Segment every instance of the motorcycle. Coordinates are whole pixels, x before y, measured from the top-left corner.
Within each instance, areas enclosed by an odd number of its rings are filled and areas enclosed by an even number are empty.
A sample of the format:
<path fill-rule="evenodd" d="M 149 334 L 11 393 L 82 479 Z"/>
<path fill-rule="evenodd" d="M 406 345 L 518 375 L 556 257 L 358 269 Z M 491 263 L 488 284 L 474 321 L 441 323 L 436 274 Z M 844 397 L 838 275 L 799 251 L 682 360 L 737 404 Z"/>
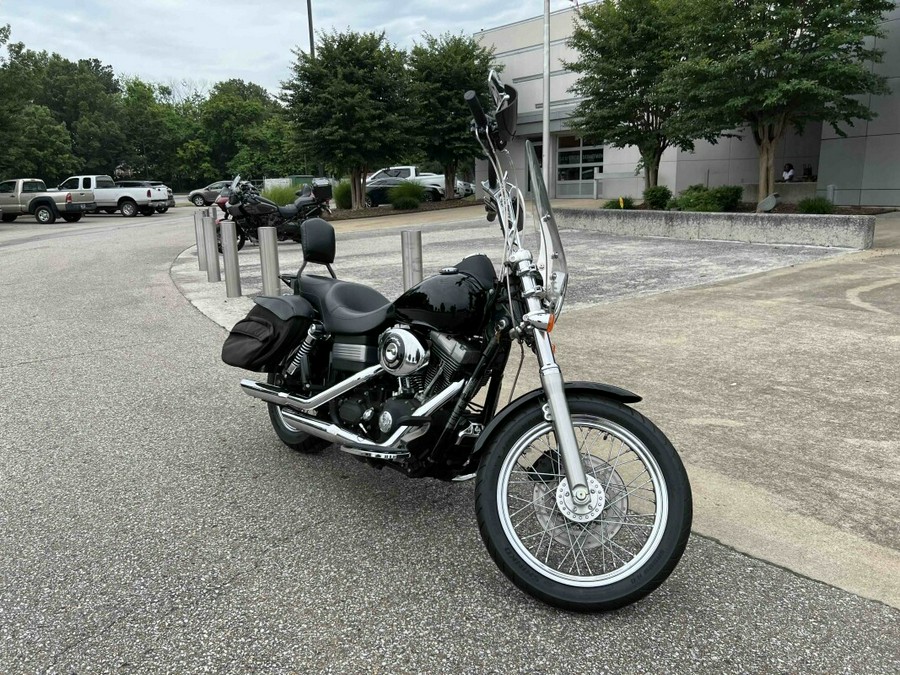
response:
<path fill-rule="evenodd" d="M 293 240 L 300 242 L 300 224 L 307 219 L 331 213 L 329 203 L 332 196 L 331 184 L 306 186 L 294 194 L 298 197 L 292 205 L 280 206 L 261 195 L 258 189 L 248 181 L 242 181 L 240 175 L 234 178 L 232 185 L 223 189 L 216 201 L 216 205 L 225 212 L 225 219 L 232 217 L 236 225 L 237 247 L 240 251 L 248 239 L 254 244 L 258 244 L 258 228 L 267 226 L 276 227 L 276 233 L 279 241 Z"/>
<path fill-rule="evenodd" d="M 626 389 L 594 382 L 564 381 L 551 338 L 562 311 L 569 278 L 565 255 L 532 143 L 525 144 L 533 194 L 531 228 L 526 230 L 525 203 L 507 146 L 516 129 L 517 91 L 491 72 L 492 115 L 486 115 L 474 91 L 464 94 L 474 118 L 472 128 L 490 163 L 489 179 L 483 184 L 492 217 L 499 221 L 504 248 L 499 273 L 486 255 L 472 255 L 415 285 L 393 302 L 367 286 L 337 279 L 332 266 L 335 256 L 335 231 L 324 220 L 313 218 L 300 225 L 304 262 L 296 274 L 283 277 L 293 287 L 293 295 L 258 297 L 246 319 L 237 323 L 222 348 L 225 363 L 267 374 L 266 381 L 241 380 L 242 391 L 267 403 L 270 422 L 278 439 L 297 452 L 314 453 L 333 445 L 376 468 L 390 467 L 410 476 L 456 481 L 475 479 L 476 520 L 487 550 L 502 572 L 521 590 L 551 605 L 575 611 L 606 611 L 635 602 L 657 588 L 675 568 L 686 546 L 692 519 L 691 490 L 684 467 L 672 444 L 652 422 L 630 407 L 642 399 Z M 502 381 L 513 345 L 519 345 L 520 357 L 513 392 L 527 347 L 536 357 L 542 386 L 500 406 Z M 309 264 L 323 264 L 328 274 L 303 273 Z"/>

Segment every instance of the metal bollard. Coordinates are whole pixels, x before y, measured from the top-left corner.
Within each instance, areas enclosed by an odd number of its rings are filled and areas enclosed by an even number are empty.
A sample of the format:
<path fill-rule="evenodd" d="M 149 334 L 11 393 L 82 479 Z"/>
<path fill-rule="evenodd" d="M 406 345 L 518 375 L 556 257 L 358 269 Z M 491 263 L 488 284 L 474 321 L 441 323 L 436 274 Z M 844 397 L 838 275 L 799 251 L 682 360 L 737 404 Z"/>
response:
<path fill-rule="evenodd" d="M 277 246 L 277 236 L 275 227 L 259 227 L 258 233 L 262 281 L 263 287 L 263 295 L 270 296 L 276 296 L 281 295 L 280 288 L 278 251 Z"/>
<path fill-rule="evenodd" d="M 198 262 L 200 271 L 207 271 L 207 259 L 206 254 L 205 239 L 202 220 L 202 213 L 199 211 L 195 211 L 194 216 L 195 236 L 196 238 Z"/>
<path fill-rule="evenodd" d="M 215 223 L 212 218 L 206 216 L 202 218 L 204 234 L 207 263 L 207 278 L 209 282 L 217 282 L 221 281 L 221 277 L 219 261 L 218 246 Z"/>
<path fill-rule="evenodd" d="M 826 196 L 828 200 L 833 204 L 835 203 L 835 198 L 836 186 L 832 184 L 826 186 Z"/>
<path fill-rule="evenodd" d="M 401 246 L 403 281 L 405 291 L 422 281 L 423 275 L 423 266 L 421 230 L 403 230 L 401 233 Z"/>
<path fill-rule="evenodd" d="M 223 220 L 220 225 L 220 236 L 222 248 L 226 288 L 226 294 L 228 298 L 240 297 L 242 294 L 237 245 L 236 226 L 233 220 Z"/>

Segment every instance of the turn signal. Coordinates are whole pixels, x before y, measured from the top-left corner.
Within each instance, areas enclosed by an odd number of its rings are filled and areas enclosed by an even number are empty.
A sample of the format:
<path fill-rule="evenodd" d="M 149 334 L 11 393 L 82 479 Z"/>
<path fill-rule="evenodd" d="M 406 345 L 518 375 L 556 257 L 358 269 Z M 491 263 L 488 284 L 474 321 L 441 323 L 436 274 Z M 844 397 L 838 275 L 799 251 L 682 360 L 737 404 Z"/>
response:
<path fill-rule="evenodd" d="M 555 318 L 556 318 L 554 314 L 551 314 L 548 322 L 547 329 L 547 333 L 552 332 L 553 329 L 555 325 Z"/>

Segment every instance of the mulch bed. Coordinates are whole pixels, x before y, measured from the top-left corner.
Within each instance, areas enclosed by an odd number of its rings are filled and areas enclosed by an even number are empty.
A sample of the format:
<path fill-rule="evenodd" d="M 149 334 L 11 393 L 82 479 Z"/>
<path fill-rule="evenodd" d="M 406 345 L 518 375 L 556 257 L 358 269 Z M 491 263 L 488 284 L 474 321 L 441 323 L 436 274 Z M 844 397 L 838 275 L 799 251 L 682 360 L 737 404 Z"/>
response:
<path fill-rule="evenodd" d="M 460 199 L 443 200 L 438 202 L 423 202 L 418 208 L 409 210 L 398 210 L 389 205 L 357 210 L 336 209 L 332 214 L 324 216 L 326 220 L 333 221 L 375 217 L 411 213 L 449 209 L 477 205 L 482 203 L 473 196 Z"/>

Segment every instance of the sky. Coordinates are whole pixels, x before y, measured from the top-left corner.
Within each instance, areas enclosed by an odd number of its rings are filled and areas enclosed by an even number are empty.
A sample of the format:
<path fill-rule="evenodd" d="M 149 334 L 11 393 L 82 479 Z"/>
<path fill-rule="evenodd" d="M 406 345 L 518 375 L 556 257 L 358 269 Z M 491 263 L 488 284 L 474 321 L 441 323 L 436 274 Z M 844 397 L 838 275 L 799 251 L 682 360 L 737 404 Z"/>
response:
<path fill-rule="evenodd" d="M 0 25 L 11 24 L 11 42 L 23 42 L 30 50 L 56 52 L 68 59 L 95 58 L 112 67 L 118 76 L 136 76 L 148 81 L 170 84 L 185 80 L 207 88 L 218 81 L 237 78 L 258 83 L 273 93 L 280 91 L 280 82 L 288 77 L 294 48 L 308 49 L 307 0 L 218 0 L 209 3 L 196 0 L 0 0 Z M 437 35 L 447 32 L 470 35 L 475 32 L 543 14 L 543 0 L 501 3 L 482 0 L 415 0 L 411 3 L 386 0 L 312 0 L 314 31 L 384 31 L 390 43 L 407 50 L 426 32 Z M 569 0 L 550 0 L 551 12 L 572 6 Z"/>

